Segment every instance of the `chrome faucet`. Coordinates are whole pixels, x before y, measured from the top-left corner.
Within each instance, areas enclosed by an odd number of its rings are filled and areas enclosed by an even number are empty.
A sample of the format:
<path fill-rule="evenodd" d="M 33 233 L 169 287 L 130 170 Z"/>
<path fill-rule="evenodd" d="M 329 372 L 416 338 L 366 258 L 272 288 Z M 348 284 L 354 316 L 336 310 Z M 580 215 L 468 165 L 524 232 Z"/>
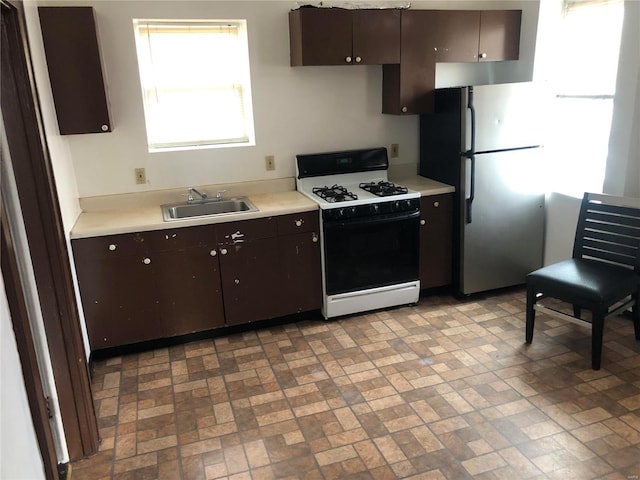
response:
<path fill-rule="evenodd" d="M 221 190 L 216 193 L 215 199 L 218 201 L 222 200 L 223 197 L 222 196 L 223 193 L 227 191 L 225 190 Z"/>
<path fill-rule="evenodd" d="M 195 194 L 199 196 L 201 200 L 203 200 L 207 199 L 207 194 L 199 191 L 195 188 L 192 187 L 188 189 L 188 202 L 192 202 L 195 201 L 194 194 Z"/>

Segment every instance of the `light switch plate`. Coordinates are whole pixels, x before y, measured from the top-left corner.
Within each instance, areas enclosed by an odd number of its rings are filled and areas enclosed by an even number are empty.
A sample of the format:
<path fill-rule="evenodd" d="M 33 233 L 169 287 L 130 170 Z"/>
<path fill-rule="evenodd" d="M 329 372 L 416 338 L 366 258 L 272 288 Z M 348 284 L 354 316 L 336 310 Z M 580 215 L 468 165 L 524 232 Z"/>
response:
<path fill-rule="evenodd" d="M 272 155 L 268 155 L 266 156 L 265 157 L 265 163 L 266 169 L 267 171 L 271 171 L 275 170 L 275 157 Z"/>
<path fill-rule="evenodd" d="M 136 184 L 146 184 L 146 172 L 145 168 L 135 168 L 135 180 Z"/>

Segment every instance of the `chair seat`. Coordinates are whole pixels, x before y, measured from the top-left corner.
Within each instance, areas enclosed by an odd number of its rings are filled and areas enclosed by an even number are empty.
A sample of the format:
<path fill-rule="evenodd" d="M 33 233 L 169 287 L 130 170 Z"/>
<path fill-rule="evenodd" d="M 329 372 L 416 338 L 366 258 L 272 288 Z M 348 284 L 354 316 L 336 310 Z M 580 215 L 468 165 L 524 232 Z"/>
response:
<path fill-rule="evenodd" d="M 632 270 L 596 261 L 585 259 L 569 259 L 542 268 L 527 275 L 527 284 L 533 287 L 544 286 L 543 290 L 546 295 L 586 307 L 590 304 L 611 304 L 632 293 L 637 289 L 640 282 L 640 276 Z"/>

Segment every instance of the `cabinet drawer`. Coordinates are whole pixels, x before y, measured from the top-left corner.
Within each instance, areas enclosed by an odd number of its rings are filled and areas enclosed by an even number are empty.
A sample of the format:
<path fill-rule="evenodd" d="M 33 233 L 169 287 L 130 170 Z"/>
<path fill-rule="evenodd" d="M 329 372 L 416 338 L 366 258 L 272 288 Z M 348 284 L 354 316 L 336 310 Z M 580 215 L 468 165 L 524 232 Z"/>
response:
<path fill-rule="evenodd" d="M 228 244 L 239 243 L 258 239 L 276 237 L 276 221 L 271 217 L 265 218 L 217 224 L 217 240 L 218 244 Z"/>
<path fill-rule="evenodd" d="M 181 250 L 188 248 L 200 246 L 212 245 L 216 245 L 216 229 L 214 225 L 205 225 L 203 226 L 198 226 L 170 229 L 148 232 L 144 235 L 146 236 L 150 251 L 158 251 Z"/>
<path fill-rule="evenodd" d="M 77 261 L 81 261 L 85 259 L 94 259 L 108 257 L 114 257 L 114 258 L 131 255 L 142 255 L 149 251 L 149 244 L 147 235 L 142 233 L 134 233 L 79 239 L 72 240 L 72 244 L 74 255 Z"/>
<path fill-rule="evenodd" d="M 447 219 L 451 217 L 452 213 L 452 205 L 453 201 L 452 194 L 441 194 L 437 195 L 427 196 L 421 198 L 421 218 L 424 219 L 440 218 Z"/>
<path fill-rule="evenodd" d="M 319 231 L 319 211 L 312 211 L 310 212 L 305 212 L 297 214 L 284 215 L 276 217 L 278 235 L 286 235 L 306 232 Z"/>

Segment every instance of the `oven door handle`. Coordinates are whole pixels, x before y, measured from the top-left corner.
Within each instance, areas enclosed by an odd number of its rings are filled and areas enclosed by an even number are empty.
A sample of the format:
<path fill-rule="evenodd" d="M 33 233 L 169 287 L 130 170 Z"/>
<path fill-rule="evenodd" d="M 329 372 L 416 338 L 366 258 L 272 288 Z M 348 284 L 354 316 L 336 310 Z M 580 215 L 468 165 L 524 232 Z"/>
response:
<path fill-rule="evenodd" d="M 353 219 L 337 220 L 323 221 L 324 228 L 346 227 L 350 227 L 370 225 L 411 220 L 419 220 L 420 216 L 420 211 L 405 213 L 396 213 L 377 215 Z"/>

